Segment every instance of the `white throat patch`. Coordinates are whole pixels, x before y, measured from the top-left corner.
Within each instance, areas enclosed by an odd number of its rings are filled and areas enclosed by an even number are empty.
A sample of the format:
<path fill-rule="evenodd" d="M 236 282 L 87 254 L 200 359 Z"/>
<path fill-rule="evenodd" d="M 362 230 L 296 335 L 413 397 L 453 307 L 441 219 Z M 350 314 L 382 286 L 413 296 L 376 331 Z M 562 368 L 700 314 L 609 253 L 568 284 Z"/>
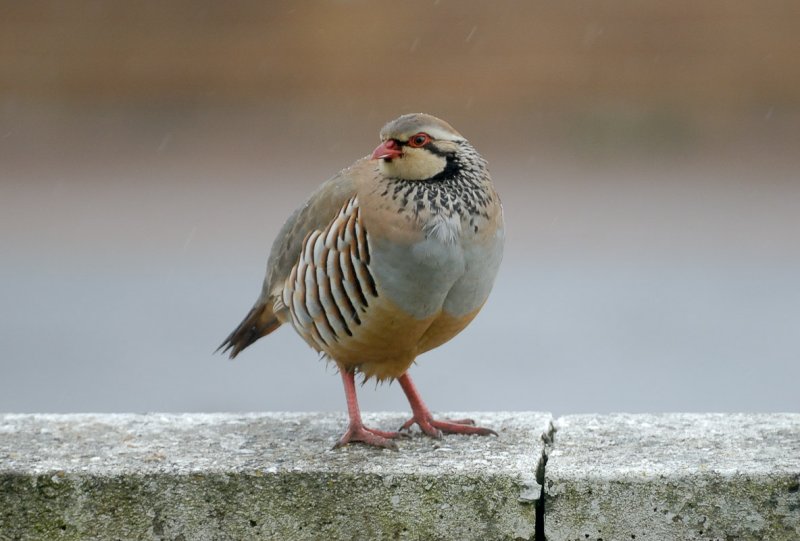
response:
<path fill-rule="evenodd" d="M 383 173 L 388 176 L 399 178 L 406 180 L 422 180 L 430 178 L 443 171 L 446 165 L 446 159 L 423 149 L 415 149 L 406 147 L 403 157 L 394 159 L 390 161 L 381 160 L 380 166 Z"/>

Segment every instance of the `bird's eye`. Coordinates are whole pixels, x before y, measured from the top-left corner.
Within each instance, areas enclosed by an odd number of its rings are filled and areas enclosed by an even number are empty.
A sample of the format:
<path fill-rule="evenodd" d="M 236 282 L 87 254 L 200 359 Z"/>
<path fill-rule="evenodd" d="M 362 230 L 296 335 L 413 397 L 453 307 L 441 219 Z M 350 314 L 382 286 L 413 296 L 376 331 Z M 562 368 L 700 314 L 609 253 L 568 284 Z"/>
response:
<path fill-rule="evenodd" d="M 408 145 L 415 148 L 423 147 L 431 141 L 431 139 L 429 135 L 425 133 L 419 133 L 412 136 L 408 141 Z"/>

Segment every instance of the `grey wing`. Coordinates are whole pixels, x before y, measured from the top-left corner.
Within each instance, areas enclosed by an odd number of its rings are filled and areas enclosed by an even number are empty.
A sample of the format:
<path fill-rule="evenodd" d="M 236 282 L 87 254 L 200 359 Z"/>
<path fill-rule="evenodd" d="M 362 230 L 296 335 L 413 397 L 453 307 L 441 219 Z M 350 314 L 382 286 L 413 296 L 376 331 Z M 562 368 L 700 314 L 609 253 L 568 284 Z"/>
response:
<path fill-rule="evenodd" d="M 355 195 L 355 175 L 367 173 L 370 167 L 368 160 L 364 158 L 321 185 L 309 198 L 304 205 L 294 211 L 282 227 L 273 244 L 268 261 L 266 274 L 261 293 L 251 309 L 241 322 L 219 346 L 218 351 L 229 352 L 232 358 L 260 338 L 270 333 L 279 327 L 285 320 L 282 313 L 274 313 L 275 300 L 280 299 L 283 285 L 301 254 L 303 241 L 308 234 L 314 230 L 323 229 L 335 218 L 345 202 Z"/>
<path fill-rule="evenodd" d="M 280 290 L 291 272 L 292 268 L 298 261 L 301 255 L 303 242 L 307 235 L 316 230 L 323 230 L 337 215 L 345 203 L 356 194 L 356 175 L 367 173 L 373 168 L 365 157 L 322 184 L 309 198 L 304 205 L 294 211 L 282 227 L 273 244 L 268 261 L 266 274 L 262 290 L 261 298 L 265 300 L 272 298 L 280 298 Z"/>

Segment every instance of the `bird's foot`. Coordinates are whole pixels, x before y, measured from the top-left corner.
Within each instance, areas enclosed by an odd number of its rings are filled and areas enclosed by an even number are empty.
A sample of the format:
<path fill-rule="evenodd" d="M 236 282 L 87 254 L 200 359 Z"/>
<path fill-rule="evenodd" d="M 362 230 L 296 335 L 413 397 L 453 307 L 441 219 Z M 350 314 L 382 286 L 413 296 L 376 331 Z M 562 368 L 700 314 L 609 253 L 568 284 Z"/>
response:
<path fill-rule="evenodd" d="M 417 424 L 423 433 L 438 440 L 442 437 L 442 433 L 453 434 L 499 435 L 494 431 L 487 428 L 476 426 L 474 420 L 470 419 L 444 420 L 436 420 L 430 415 L 415 415 L 401 426 L 400 431 L 408 431 L 412 425 Z"/>
<path fill-rule="evenodd" d="M 351 424 L 348 429 L 339 441 L 334 445 L 334 449 L 336 449 L 354 442 L 358 442 L 377 447 L 398 450 L 396 443 L 392 440 L 399 438 L 408 436 L 402 433 L 391 431 L 384 431 L 368 428 L 361 424 Z"/>

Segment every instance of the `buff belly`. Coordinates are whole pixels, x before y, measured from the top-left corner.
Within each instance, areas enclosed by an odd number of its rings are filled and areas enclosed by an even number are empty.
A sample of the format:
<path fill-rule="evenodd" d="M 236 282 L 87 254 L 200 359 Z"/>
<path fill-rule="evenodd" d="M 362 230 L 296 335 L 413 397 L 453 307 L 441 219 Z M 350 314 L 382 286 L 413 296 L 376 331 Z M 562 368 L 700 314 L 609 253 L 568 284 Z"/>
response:
<path fill-rule="evenodd" d="M 443 246 L 436 240 L 427 239 L 406 248 L 390 247 L 384 250 L 379 244 L 374 248 L 371 269 L 378 284 L 378 297 L 372 300 L 362 319 L 362 323 L 352 336 L 339 342 L 325 352 L 339 362 L 363 372 L 367 378 L 396 378 L 405 372 L 417 356 L 447 342 L 464 329 L 475 317 L 485 302 L 497 271 L 502 253 L 502 236 L 498 236 L 498 243 L 490 243 L 489 250 L 453 243 Z M 426 276 L 424 280 L 413 277 Z"/>

